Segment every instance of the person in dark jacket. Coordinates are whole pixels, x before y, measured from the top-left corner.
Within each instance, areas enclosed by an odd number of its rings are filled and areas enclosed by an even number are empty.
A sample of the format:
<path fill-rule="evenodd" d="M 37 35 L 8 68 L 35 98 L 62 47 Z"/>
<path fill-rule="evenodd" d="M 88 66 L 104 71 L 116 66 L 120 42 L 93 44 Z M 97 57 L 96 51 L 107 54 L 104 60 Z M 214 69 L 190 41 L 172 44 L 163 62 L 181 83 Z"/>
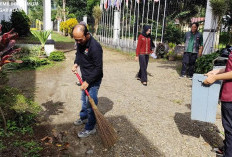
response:
<path fill-rule="evenodd" d="M 146 24 L 143 28 L 143 30 L 142 34 L 139 35 L 137 47 L 136 51 L 136 55 L 135 59 L 136 61 L 140 60 L 139 61 L 140 68 L 138 74 L 136 75 L 137 79 L 141 81 L 141 83 L 145 86 L 147 86 L 147 70 L 149 58 L 149 54 L 151 54 L 155 46 L 151 37 L 151 27 L 147 25 Z"/>
<path fill-rule="evenodd" d="M 203 46 L 203 39 L 202 34 L 198 32 L 199 23 L 192 23 L 191 27 L 191 31 L 186 33 L 185 36 L 185 40 L 184 38 L 185 44 L 185 50 L 182 63 L 182 67 L 180 79 L 181 78 L 188 76 L 191 80 L 194 72 L 195 65 L 197 58 L 198 57 L 202 56 Z"/>
<path fill-rule="evenodd" d="M 76 57 L 72 70 L 75 74 L 79 65 L 82 75 L 83 84 L 81 85 L 82 93 L 81 99 L 82 101 L 82 108 L 80 112 L 80 119 L 79 119 L 73 123 L 76 125 L 80 125 L 86 123 L 85 125 L 85 129 L 82 131 L 78 133 L 78 137 L 82 138 L 83 137 L 87 137 L 92 134 L 96 132 L 95 126 L 96 122 L 96 119 L 93 111 L 84 90 L 87 89 L 91 97 L 92 97 L 96 104 L 98 104 L 98 90 L 99 90 L 103 75 L 103 51 L 101 46 L 90 34 L 86 26 L 82 24 L 78 24 L 80 25 L 75 26 L 73 30 L 73 36 L 77 44 L 77 48 Z"/>
<path fill-rule="evenodd" d="M 222 85 L 220 98 L 221 102 L 221 107 L 222 123 L 225 131 L 224 149 L 219 150 L 220 154 L 223 154 L 223 157 L 232 157 L 232 51 L 229 56 L 226 68 L 222 69 L 218 69 L 211 71 L 210 72 L 206 74 L 207 78 L 204 82 L 204 84 L 211 84 L 218 80 L 224 80 Z"/>

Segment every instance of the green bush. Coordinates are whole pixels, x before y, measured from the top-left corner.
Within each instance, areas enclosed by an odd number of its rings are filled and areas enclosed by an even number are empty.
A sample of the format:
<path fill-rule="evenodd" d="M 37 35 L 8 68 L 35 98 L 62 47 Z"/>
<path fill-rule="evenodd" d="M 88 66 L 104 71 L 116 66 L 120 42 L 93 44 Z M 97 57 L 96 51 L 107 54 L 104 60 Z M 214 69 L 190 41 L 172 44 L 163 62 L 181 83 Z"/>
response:
<path fill-rule="evenodd" d="M 223 32 L 220 34 L 219 43 L 225 45 L 226 45 L 231 43 L 232 39 L 232 33 L 227 32 Z"/>
<path fill-rule="evenodd" d="M 52 52 L 48 58 L 49 60 L 56 61 L 63 61 L 65 58 L 64 52 L 60 51 L 55 51 L 53 52 Z"/>
<path fill-rule="evenodd" d="M 3 34 L 10 31 L 12 28 L 12 23 L 4 20 L 1 21 L 2 29 L 2 34 Z"/>
<path fill-rule="evenodd" d="M 12 26 L 19 35 L 20 36 L 27 36 L 30 32 L 30 27 L 31 23 L 29 18 L 23 10 L 22 11 L 18 11 L 12 12 L 11 16 L 11 20 Z"/>
<path fill-rule="evenodd" d="M 8 74 L 3 71 L 0 71 L 0 85 L 3 85 L 7 83 L 9 79 L 8 79 L 7 75 Z"/>
<path fill-rule="evenodd" d="M 18 59 L 21 58 L 29 56 L 31 52 L 31 49 L 27 47 L 21 47 L 21 51 L 20 51 L 13 56 Z M 20 47 L 16 47 L 14 48 L 18 48 Z"/>
<path fill-rule="evenodd" d="M 195 72 L 200 74 L 204 74 L 212 70 L 213 68 L 213 62 L 220 54 L 215 52 L 215 53 L 204 55 L 203 56 L 198 58 L 195 65 Z"/>
<path fill-rule="evenodd" d="M 32 57 L 24 57 L 26 58 L 22 58 L 23 63 L 22 64 L 21 63 L 22 67 L 26 67 L 33 68 L 39 67 L 43 65 L 47 65 L 51 63 L 47 58 Z"/>
<path fill-rule="evenodd" d="M 76 15 L 72 13 L 70 14 L 68 14 L 67 16 L 68 20 L 70 18 L 76 18 Z"/>
<path fill-rule="evenodd" d="M 170 43 L 171 42 L 176 44 L 180 44 L 182 43 L 184 38 L 184 34 L 179 27 L 176 26 L 173 22 L 169 22 L 167 25 L 166 29 L 164 30 L 166 30 L 164 36 L 164 41 L 166 41 Z"/>

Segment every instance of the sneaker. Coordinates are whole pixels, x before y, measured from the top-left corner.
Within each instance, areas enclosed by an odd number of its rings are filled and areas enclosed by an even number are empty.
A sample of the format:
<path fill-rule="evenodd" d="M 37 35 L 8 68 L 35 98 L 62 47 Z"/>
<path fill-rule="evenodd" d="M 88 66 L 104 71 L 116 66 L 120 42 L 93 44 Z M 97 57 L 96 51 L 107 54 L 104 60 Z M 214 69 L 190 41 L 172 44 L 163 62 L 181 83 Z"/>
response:
<path fill-rule="evenodd" d="M 91 135 L 96 133 L 96 129 L 95 128 L 91 130 L 85 130 L 85 129 L 82 131 L 78 133 L 78 137 L 83 138 L 85 138 Z"/>
<path fill-rule="evenodd" d="M 179 79 L 184 78 L 186 78 L 186 75 L 181 75 L 179 78 Z"/>
<path fill-rule="evenodd" d="M 84 120 L 79 119 L 75 121 L 74 124 L 74 125 L 78 126 L 84 124 L 88 122 L 88 119 L 84 119 Z"/>
<path fill-rule="evenodd" d="M 80 82 L 76 82 L 76 85 L 81 86 L 81 83 Z"/>

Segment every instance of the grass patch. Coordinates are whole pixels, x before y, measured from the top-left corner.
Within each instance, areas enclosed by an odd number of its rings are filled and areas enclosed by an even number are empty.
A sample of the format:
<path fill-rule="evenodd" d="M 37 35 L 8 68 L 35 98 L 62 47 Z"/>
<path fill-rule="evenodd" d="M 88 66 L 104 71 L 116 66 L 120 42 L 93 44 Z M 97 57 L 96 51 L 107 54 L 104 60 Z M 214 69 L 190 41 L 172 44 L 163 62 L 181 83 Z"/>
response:
<path fill-rule="evenodd" d="M 28 141 L 30 142 L 24 141 L 15 141 L 13 144 L 13 146 L 18 147 L 22 147 L 27 150 L 26 151 L 26 152 L 23 153 L 23 156 L 27 157 L 26 156 L 30 157 L 28 156 L 33 157 L 31 156 L 35 157 L 39 157 L 40 156 L 39 153 L 43 148 L 36 142 L 34 141 Z"/>
<path fill-rule="evenodd" d="M 54 32 L 52 32 L 52 39 L 56 42 L 72 43 L 74 43 L 74 39 L 71 38 L 67 36 L 64 36 L 58 33 Z"/>
<path fill-rule="evenodd" d="M 31 100 L 25 97 L 19 89 L 2 86 L 0 89 L 0 105 L 3 111 L 6 121 L 7 119 L 6 128 L 6 132 L 3 127 L 0 128 L 0 151 L 3 152 L 5 156 L 11 156 L 13 150 L 18 150 L 16 155 L 18 156 L 31 157 L 35 157 L 39 156 L 40 151 L 43 149 L 37 142 L 33 140 L 34 132 L 33 128 L 36 123 L 36 118 L 41 110 L 41 108 L 38 104 Z M 0 118 L 0 126 L 5 126 L 2 118 Z"/>

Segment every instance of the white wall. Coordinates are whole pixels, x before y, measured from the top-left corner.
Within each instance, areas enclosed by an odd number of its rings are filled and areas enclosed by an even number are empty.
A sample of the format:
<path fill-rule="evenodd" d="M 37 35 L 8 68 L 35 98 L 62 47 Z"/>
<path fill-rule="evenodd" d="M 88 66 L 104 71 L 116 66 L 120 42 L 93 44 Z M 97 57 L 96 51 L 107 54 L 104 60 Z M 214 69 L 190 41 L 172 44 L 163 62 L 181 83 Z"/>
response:
<path fill-rule="evenodd" d="M 10 19 L 11 13 L 16 10 L 21 9 L 19 10 L 24 10 L 27 15 L 27 0 L 0 0 L 0 21 L 3 20 L 9 21 Z"/>

